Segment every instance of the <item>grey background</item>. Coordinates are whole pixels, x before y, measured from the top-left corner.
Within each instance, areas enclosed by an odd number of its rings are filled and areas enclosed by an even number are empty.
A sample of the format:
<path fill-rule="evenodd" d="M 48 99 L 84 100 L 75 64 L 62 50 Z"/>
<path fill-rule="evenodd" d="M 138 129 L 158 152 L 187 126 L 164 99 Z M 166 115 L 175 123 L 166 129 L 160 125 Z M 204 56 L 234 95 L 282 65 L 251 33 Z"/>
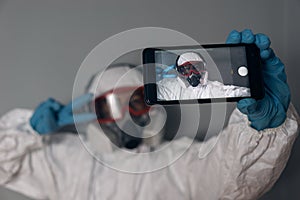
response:
<path fill-rule="evenodd" d="M 292 99 L 298 111 L 300 110 L 300 94 L 296 88 L 300 88 L 299 75 L 300 29 L 298 19 L 300 19 L 300 0 L 288 0 L 284 1 L 276 0 L 242 0 L 238 1 L 232 0 L 204 0 L 192 1 L 166 0 L 162 1 L 154 0 L 112 1 L 76 0 L 1 0 L 0 5 L 0 73 L 0 115 L 16 107 L 33 108 L 39 103 L 50 96 L 66 103 L 71 99 L 73 82 L 78 68 L 85 57 L 93 47 L 108 37 L 125 30 L 138 27 L 151 26 L 170 28 L 185 33 L 201 43 L 224 43 L 227 34 L 233 29 L 242 30 L 249 27 L 255 32 L 265 33 L 271 37 L 273 48 L 286 65 L 287 74 L 292 93 Z M 300 143 L 298 139 L 294 147 L 292 155 L 287 167 L 277 184 L 263 199 L 299 199 L 300 195 L 299 185 L 300 175 Z M 17 195 L 0 188 L 0 199 L 17 199 Z M 127 60 L 134 64 L 138 64 L 138 60 L 133 57 Z"/>

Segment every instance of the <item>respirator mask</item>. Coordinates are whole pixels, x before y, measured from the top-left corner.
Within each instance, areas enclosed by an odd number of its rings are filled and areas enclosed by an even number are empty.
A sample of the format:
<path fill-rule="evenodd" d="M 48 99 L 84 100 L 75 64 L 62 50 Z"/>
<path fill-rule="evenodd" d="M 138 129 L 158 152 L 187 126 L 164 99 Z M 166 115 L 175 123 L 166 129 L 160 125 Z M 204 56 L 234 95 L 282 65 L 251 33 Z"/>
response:
<path fill-rule="evenodd" d="M 87 137 L 89 141 L 96 150 L 103 151 L 99 146 L 103 140 L 108 141 L 111 147 L 105 149 L 115 149 L 122 148 L 133 149 L 137 147 L 144 146 L 154 149 L 160 145 L 163 136 L 167 114 L 164 108 L 160 106 L 148 106 L 144 100 L 144 90 L 142 77 L 142 65 L 140 68 L 127 65 L 121 65 L 111 66 L 105 71 L 94 76 L 87 91 L 94 94 L 95 98 L 91 105 L 89 106 L 91 111 L 96 113 L 98 123 L 94 123 L 89 126 Z"/>
<path fill-rule="evenodd" d="M 142 87 L 137 88 L 133 87 L 124 87 L 112 90 L 105 93 L 95 99 L 95 108 L 97 119 L 99 123 L 105 130 L 109 134 L 107 134 L 110 139 L 116 146 L 120 147 L 124 147 L 130 149 L 136 148 L 142 141 L 142 129 L 150 123 L 150 118 L 148 114 L 150 107 L 145 104 L 144 99 L 144 88 Z"/>
<path fill-rule="evenodd" d="M 178 56 L 176 63 L 176 69 L 180 76 L 180 78 L 185 79 L 192 87 L 196 87 L 200 84 L 202 85 L 206 85 L 207 83 L 207 73 L 208 75 L 206 68 L 205 69 L 206 64 L 199 54 L 198 54 L 194 52 L 187 52 Z"/>

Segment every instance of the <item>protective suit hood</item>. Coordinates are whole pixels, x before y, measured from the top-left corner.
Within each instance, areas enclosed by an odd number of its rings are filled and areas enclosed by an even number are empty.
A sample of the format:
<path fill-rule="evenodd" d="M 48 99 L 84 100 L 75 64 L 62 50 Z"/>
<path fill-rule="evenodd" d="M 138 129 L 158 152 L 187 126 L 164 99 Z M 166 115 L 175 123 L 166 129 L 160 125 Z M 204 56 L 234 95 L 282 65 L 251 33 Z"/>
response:
<path fill-rule="evenodd" d="M 120 64 L 116 65 L 113 65 L 109 67 L 106 71 L 97 73 L 95 76 L 93 76 L 90 82 L 87 87 L 87 93 L 91 93 L 95 95 L 95 97 L 96 97 L 104 93 L 117 87 L 121 84 L 124 87 L 138 87 L 143 85 L 142 77 L 142 73 L 132 65 L 128 64 Z M 130 70 L 130 76 L 129 74 L 128 76 L 129 72 Z"/>
<path fill-rule="evenodd" d="M 95 98 L 111 90 L 124 87 L 132 87 L 137 88 L 143 86 L 143 83 L 141 69 L 128 64 L 120 64 L 108 67 L 106 71 L 100 72 L 93 77 L 89 84 L 87 88 L 87 92 L 93 94 Z M 101 153 L 114 150 L 114 146 L 107 137 L 107 130 L 103 130 L 98 123 L 94 122 L 87 125 L 87 139 L 91 146 L 93 150 Z M 164 110 L 158 109 L 151 109 L 150 111 L 153 117 L 149 126 L 143 127 L 136 126 L 137 129 L 127 129 L 130 130 L 136 130 L 137 135 L 148 136 L 152 139 L 146 140 L 143 141 L 150 141 L 151 145 L 159 145 L 162 136 L 157 136 L 151 137 L 154 135 L 162 135 L 156 133 L 161 129 L 157 130 L 157 129 L 163 126 L 166 119 L 166 114 Z M 127 126 L 129 122 L 125 121 L 118 124 L 122 129 Z M 91 104 L 89 110 L 95 112 L 94 104 Z M 135 131 L 128 131 L 134 134 L 135 134 Z M 120 136 L 120 133 L 116 134 Z"/>
<path fill-rule="evenodd" d="M 179 78 L 186 84 L 183 85 L 191 85 L 192 87 L 196 87 L 200 84 L 201 85 L 206 85 L 208 76 L 207 77 L 206 63 L 204 59 L 197 53 L 193 52 L 187 52 L 178 56 L 176 63 L 176 69 L 179 74 Z"/>

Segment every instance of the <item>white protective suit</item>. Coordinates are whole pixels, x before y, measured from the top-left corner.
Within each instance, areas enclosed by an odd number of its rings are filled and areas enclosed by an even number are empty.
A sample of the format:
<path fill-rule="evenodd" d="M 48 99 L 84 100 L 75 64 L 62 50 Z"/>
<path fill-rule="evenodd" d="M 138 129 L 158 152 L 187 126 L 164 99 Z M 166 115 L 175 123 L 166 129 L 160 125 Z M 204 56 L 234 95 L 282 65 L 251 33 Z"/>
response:
<path fill-rule="evenodd" d="M 12 110 L 0 118 L 0 185 L 28 196 L 37 199 L 66 200 L 99 199 L 120 199 L 124 200 L 141 199 L 148 200 L 159 199 L 163 200 L 168 199 L 256 199 L 270 189 L 280 175 L 286 164 L 294 141 L 297 136 L 299 119 L 294 107 L 290 105 L 285 122 L 279 127 L 262 131 L 257 131 L 251 128 L 246 116 L 236 109 L 231 116 L 228 126 L 220 133 L 219 137 L 213 137 L 205 142 L 194 142 L 187 152 L 171 165 L 155 172 L 142 174 L 133 174 L 120 172 L 107 167 L 98 162 L 86 151 L 77 135 L 71 134 L 57 134 L 46 136 L 41 136 L 30 127 L 29 120 L 33 112 L 31 110 L 19 109 Z M 164 154 L 158 154 L 151 156 L 143 163 L 136 162 L 136 157 L 123 154 L 117 151 L 107 152 L 113 162 L 138 168 L 142 165 L 154 165 L 158 162 L 169 159 L 172 154 L 191 141 L 187 138 L 180 138 L 173 142 Z M 199 160 L 198 153 L 200 147 L 210 146 L 211 143 L 216 143 L 214 149 L 205 157 Z"/>
<path fill-rule="evenodd" d="M 165 78 L 157 82 L 157 98 L 160 100 L 173 100 L 196 99 L 220 98 L 233 97 L 241 97 L 246 96 L 244 97 L 250 96 L 250 89 L 245 87 L 241 87 L 232 85 L 225 85 L 217 81 L 210 81 L 208 80 L 206 85 L 202 85 L 200 84 L 196 87 L 188 86 L 178 77 L 176 78 Z"/>

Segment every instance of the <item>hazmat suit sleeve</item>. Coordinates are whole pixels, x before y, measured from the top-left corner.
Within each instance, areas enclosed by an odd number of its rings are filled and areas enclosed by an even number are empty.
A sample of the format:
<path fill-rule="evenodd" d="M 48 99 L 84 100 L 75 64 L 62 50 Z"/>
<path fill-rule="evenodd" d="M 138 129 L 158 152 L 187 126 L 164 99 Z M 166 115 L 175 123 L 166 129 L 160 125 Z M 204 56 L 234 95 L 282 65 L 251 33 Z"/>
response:
<path fill-rule="evenodd" d="M 245 87 L 241 87 L 232 85 L 224 85 L 223 83 L 216 81 L 207 81 L 207 85 L 203 86 L 193 87 L 192 86 L 186 87 L 182 87 L 181 80 L 177 78 L 167 79 L 163 79 L 157 83 L 158 87 L 157 92 L 157 98 L 160 100 L 173 100 L 196 99 L 219 98 L 224 98 L 250 96 L 250 89 Z"/>
<path fill-rule="evenodd" d="M 124 173 L 115 171 L 101 165 L 95 165 L 95 161 L 91 157 L 81 146 L 77 136 L 56 135 L 60 137 L 51 136 L 51 142 L 44 141 L 46 137 L 41 137 L 32 130 L 28 122 L 32 112 L 27 110 L 14 110 L 0 118 L 0 185 L 36 199 L 91 199 L 91 195 L 97 199 L 244 199 L 257 199 L 271 188 L 280 175 L 286 164 L 294 141 L 298 133 L 299 118 L 293 106 L 290 105 L 285 122 L 277 128 L 258 131 L 250 127 L 246 116 L 236 109 L 231 116 L 228 127 L 221 132 L 218 137 L 214 137 L 205 142 L 194 143 L 184 155 L 171 165 L 157 172 L 137 175 Z M 146 164 L 153 165 L 161 159 L 168 159 L 168 155 L 184 146 L 185 139 L 179 139 L 171 144 L 170 152 L 164 156 L 160 154 L 156 157 L 149 156 Z M 134 162 L 139 160 L 134 156 L 124 157 L 114 153 L 114 157 L 122 166 L 127 164 L 131 168 L 143 167 L 145 163 Z"/>
<path fill-rule="evenodd" d="M 99 199 L 192 199 L 214 199 L 224 199 L 251 200 L 258 199 L 272 187 L 279 177 L 285 166 L 289 157 L 292 146 L 298 134 L 299 118 L 293 106 L 290 106 L 285 122 L 279 127 L 262 131 L 258 131 L 250 127 L 247 117 L 236 109 L 231 116 L 229 124 L 219 135 L 203 142 L 194 142 L 184 154 L 166 167 L 152 173 L 144 173 L 139 175 L 133 174 L 108 172 L 107 170 L 96 178 L 101 179 L 94 188 L 102 188 L 107 192 L 99 194 Z M 120 165 L 114 165 L 130 169 L 134 171 L 138 168 L 158 166 L 163 161 L 168 160 L 172 160 L 174 152 L 180 152 L 191 143 L 191 139 L 187 138 L 180 138 L 172 142 L 167 149 L 155 156 L 150 156 L 141 163 L 137 156 L 121 154 L 113 159 Z M 107 198 L 112 196 L 116 198 Z"/>
<path fill-rule="evenodd" d="M 7 113 L 7 114 L 0 118 L 0 185 L 27 195 L 31 197 L 42 199 L 46 197 L 44 193 L 45 189 L 43 184 L 38 180 L 44 177 L 42 168 L 45 167 L 45 159 L 41 153 L 35 153 L 34 152 L 38 152 L 43 146 L 42 139 L 31 127 L 28 122 L 28 120 L 32 114 L 30 110 L 16 109 Z M 27 155 L 33 152 L 37 159 L 32 159 L 32 157 Z M 36 166 L 41 166 L 40 170 L 31 171 L 30 169 L 36 169 Z"/>
<path fill-rule="evenodd" d="M 77 135 L 61 133 L 62 134 L 54 134 L 47 136 L 42 136 L 33 130 L 29 122 L 33 112 L 25 109 L 16 109 L 9 112 L 0 118 L 0 186 L 7 188 L 34 199 L 51 199 L 55 200 L 62 199 L 88 199 L 90 174 L 93 168 L 93 160 L 80 144 L 80 141 Z"/>
<path fill-rule="evenodd" d="M 279 177 L 287 162 L 294 142 L 298 134 L 299 122 L 299 117 L 296 112 L 294 107 L 290 105 L 285 122 L 279 127 L 262 131 L 257 131 L 249 126 L 248 118 L 236 109 L 231 116 L 228 127 L 221 132 L 219 136 L 193 146 L 188 154 L 187 159 L 182 162 L 186 163 L 187 172 L 196 172 L 194 173 L 189 173 L 187 182 L 191 191 L 192 199 L 197 199 L 197 197 L 205 197 L 205 199 L 257 199 L 270 189 Z M 205 150 L 214 146 L 209 153 Z"/>

